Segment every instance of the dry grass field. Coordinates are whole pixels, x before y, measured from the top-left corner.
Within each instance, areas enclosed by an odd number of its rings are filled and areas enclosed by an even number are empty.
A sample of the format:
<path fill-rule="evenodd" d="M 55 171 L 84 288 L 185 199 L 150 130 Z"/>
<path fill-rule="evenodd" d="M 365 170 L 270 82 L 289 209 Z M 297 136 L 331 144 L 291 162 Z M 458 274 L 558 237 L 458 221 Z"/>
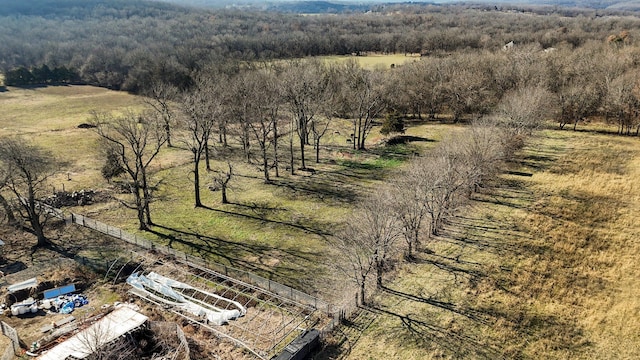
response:
<path fill-rule="evenodd" d="M 640 211 L 640 144 L 637 138 L 603 134 L 599 132 L 547 130 L 541 133 L 512 166 L 512 171 L 496 179 L 496 187 L 475 195 L 468 208 L 449 221 L 441 235 L 425 243 L 413 262 L 400 265 L 368 307 L 361 309 L 354 319 L 340 329 L 348 338 L 343 343 L 316 356 L 320 359 L 444 359 L 452 358 L 519 359 L 630 359 L 640 357 L 640 308 L 638 223 L 634 218 Z M 219 192 L 203 191 L 204 208 L 193 209 L 191 170 L 188 153 L 178 148 L 163 150 L 155 167 L 154 181 L 158 182 L 157 201 L 152 204 L 153 231 L 139 234 L 175 248 L 258 273 L 310 293 L 326 295 L 337 287 L 332 265 L 340 259 L 327 244 L 327 237 L 350 212 L 354 201 L 389 178 L 413 152 L 430 147 L 458 126 L 432 123 L 412 126 L 407 133 L 426 141 L 393 147 L 379 145 L 384 138 L 373 133 L 369 152 L 353 152 L 346 142 L 341 122 L 335 123 L 319 164 L 310 162 L 316 173 L 285 174 L 266 186 L 256 166 L 236 162 L 237 177 L 228 197 L 233 204 L 221 205 Z M 102 163 L 94 132 L 76 127 L 90 118 L 90 111 L 121 111 L 125 108 L 140 109 L 142 103 L 134 96 L 91 87 L 72 86 L 28 89 L 14 89 L 0 93 L 0 136 L 22 133 L 69 162 L 67 168 L 51 185 L 69 190 L 113 188 L 98 174 Z M 113 200 L 71 210 L 134 232 L 136 228 L 133 212 Z M 72 241 L 60 238 L 65 246 L 73 246 Z M 224 156 L 241 157 L 235 150 Z M 214 169 L 223 163 L 214 161 Z"/>
<path fill-rule="evenodd" d="M 371 54 L 364 56 L 338 55 L 330 56 L 323 56 L 319 58 L 329 62 L 339 62 L 346 61 L 349 59 L 354 59 L 364 68 L 372 70 L 377 68 L 388 69 L 393 65 L 401 65 L 407 62 L 420 61 L 420 54 Z"/>
<path fill-rule="evenodd" d="M 424 245 L 434 253 L 421 252 L 414 263 L 402 266 L 397 274 L 376 297 L 372 306 L 362 310 L 354 323 L 343 330 L 359 341 L 342 346 L 350 351 L 346 359 L 439 359 L 443 358 L 526 359 L 632 359 L 640 357 L 640 288 L 638 284 L 640 264 L 637 260 L 640 248 L 637 238 L 640 228 L 635 218 L 639 210 L 640 144 L 637 139 L 594 133 L 552 130 L 544 132 L 525 152 L 517 171 L 531 172 L 532 176 L 505 175 L 496 189 L 477 195 L 469 208 L 451 221 L 443 235 Z"/>

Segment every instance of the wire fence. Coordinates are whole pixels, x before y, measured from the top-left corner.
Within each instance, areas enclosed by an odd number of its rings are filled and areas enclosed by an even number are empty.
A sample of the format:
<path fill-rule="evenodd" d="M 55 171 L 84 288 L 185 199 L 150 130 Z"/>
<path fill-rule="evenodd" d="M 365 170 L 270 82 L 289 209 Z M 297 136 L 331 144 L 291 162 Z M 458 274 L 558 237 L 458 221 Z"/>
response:
<path fill-rule="evenodd" d="M 3 360 L 8 359 L 12 359 L 16 356 L 18 356 L 21 352 L 20 342 L 17 331 L 12 327 L 3 321 L 0 321 L 0 327 L 1 331 L 4 336 L 8 337 L 11 343 L 4 351 L 1 358 Z"/>
<path fill-rule="evenodd" d="M 200 257 L 196 257 L 166 246 L 156 244 L 140 236 L 128 232 L 121 229 L 79 214 L 72 213 L 69 222 L 86 227 L 137 246 L 166 255 L 172 256 L 179 260 L 198 265 L 226 276 L 249 283 L 264 289 L 295 302 L 315 308 L 324 312 L 329 316 L 333 316 L 336 311 L 330 303 L 318 298 L 274 281 L 249 272 L 207 260 Z"/>

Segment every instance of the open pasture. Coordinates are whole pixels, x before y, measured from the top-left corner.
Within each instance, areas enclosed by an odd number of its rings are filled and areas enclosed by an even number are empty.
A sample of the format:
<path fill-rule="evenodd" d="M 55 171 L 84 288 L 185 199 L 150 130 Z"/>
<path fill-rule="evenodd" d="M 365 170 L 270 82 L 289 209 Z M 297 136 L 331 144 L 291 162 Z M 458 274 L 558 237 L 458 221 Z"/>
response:
<path fill-rule="evenodd" d="M 637 318 L 640 305 L 637 282 L 640 266 L 636 260 L 640 251 L 636 238 L 640 229 L 634 220 L 639 208 L 640 188 L 635 180 L 639 174 L 640 146 L 636 139 L 588 132 L 547 130 L 525 150 L 519 163 L 513 165 L 519 175 L 502 175 L 497 188 L 476 194 L 469 207 L 450 221 L 441 235 L 426 243 L 413 261 L 401 266 L 394 280 L 388 282 L 369 307 L 363 308 L 353 322 L 342 329 L 349 339 L 343 341 L 341 353 L 349 352 L 347 359 L 439 359 L 443 358 L 538 359 L 600 359 L 607 358 L 630 359 L 640 356 Z"/>

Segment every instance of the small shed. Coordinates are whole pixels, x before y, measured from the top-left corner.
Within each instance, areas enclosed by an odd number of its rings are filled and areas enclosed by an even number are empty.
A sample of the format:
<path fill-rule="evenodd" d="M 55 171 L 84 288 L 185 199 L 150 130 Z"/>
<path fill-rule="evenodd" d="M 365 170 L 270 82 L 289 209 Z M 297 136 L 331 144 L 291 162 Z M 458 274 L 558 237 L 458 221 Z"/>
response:
<path fill-rule="evenodd" d="M 37 358 L 39 360 L 64 360 L 68 358 L 79 359 L 84 359 L 90 356 L 94 351 L 89 347 L 100 348 L 108 344 L 121 336 L 131 332 L 140 327 L 148 321 L 148 317 L 128 307 L 124 306 L 116 309 L 89 327 L 51 349 L 47 351 Z M 91 342 L 86 340 L 91 338 Z"/>

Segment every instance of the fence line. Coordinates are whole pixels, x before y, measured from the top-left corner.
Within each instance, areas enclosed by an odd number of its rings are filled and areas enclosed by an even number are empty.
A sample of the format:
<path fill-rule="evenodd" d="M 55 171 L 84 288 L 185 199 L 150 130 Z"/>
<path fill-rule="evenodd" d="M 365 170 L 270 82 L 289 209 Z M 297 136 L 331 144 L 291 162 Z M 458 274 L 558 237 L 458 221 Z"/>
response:
<path fill-rule="evenodd" d="M 15 356 L 19 356 L 21 352 L 20 342 L 17 331 L 12 327 L 3 321 L 0 321 L 0 326 L 2 334 L 10 339 L 12 345 L 5 350 L 2 356 L 2 359 L 11 359 Z"/>
<path fill-rule="evenodd" d="M 149 250 L 172 256 L 181 261 L 189 262 L 229 277 L 240 280 L 267 290 L 285 298 L 304 305 L 310 306 L 325 312 L 330 316 L 335 315 L 332 305 L 318 298 L 287 286 L 252 273 L 225 265 L 216 263 L 202 258 L 192 256 L 180 251 L 161 245 L 156 244 L 142 237 L 79 214 L 71 213 L 71 217 L 67 221 L 102 233 L 122 240 L 126 242 Z"/>

